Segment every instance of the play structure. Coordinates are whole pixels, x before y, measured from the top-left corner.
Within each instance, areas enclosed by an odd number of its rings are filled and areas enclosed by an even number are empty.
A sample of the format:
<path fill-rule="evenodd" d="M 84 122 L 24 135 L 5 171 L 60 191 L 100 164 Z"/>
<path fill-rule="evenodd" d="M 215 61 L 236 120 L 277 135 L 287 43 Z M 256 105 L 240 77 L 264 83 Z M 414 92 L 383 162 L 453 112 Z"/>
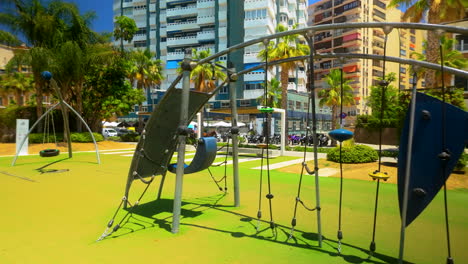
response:
<path fill-rule="evenodd" d="M 77 116 L 79 120 L 83 123 L 90 134 L 94 144 L 95 148 L 97 163 L 100 164 L 100 159 L 97 145 L 93 134 L 91 130 L 85 121 L 77 111 L 66 102 L 64 101 L 59 88 L 51 73 L 47 71 L 41 73 L 42 78 L 45 80 L 47 85 L 51 85 L 57 96 L 59 102 L 51 107 L 41 116 L 37 120 L 31 127 L 26 135 L 20 143 L 17 153 L 16 153 L 12 162 L 12 166 L 14 166 L 21 151 L 19 151 L 24 144 L 30 134 L 43 119 L 45 120 L 44 132 L 44 136 L 43 143 L 46 143 L 45 137 L 48 140 L 50 132 L 50 128 L 49 124 L 51 123 L 52 129 L 54 136 L 55 144 L 57 144 L 56 139 L 55 130 L 52 112 L 55 109 L 60 105 L 62 113 L 64 128 L 64 138 L 66 139 L 68 148 L 68 157 L 72 159 L 72 151 L 71 136 L 69 125 L 68 114 L 67 109 L 69 110 Z M 59 155 L 59 149 L 44 149 L 39 152 L 40 157 L 51 157 Z"/>
<path fill-rule="evenodd" d="M 468 28 L 438 25 L 407 23 L 382 23 L 354 23 L 321 25 L 278 33 L 239 44 L 199 61 L 192 61 L 190 52 L 186 54 L 181 66 L 183 73 L 174 81 L 153 113 L 145 128 L 135 151 L 128 175 L 124 196 L 118 208 L 131 206 L 122 220 L 114 226 L 115 213 L 99 241 L 118 230 L 125 219 L 139 202 L 156 176 L 161 174 L 161 179 L 158 197 L 160 197 L 167 171 L 174 172 L 176 176 L 176 186 L 174 196 L 172 232 L 176 234 L 179 230 L 183 179 L 184 175 L 208 168 L 214 159 L 216 148 L 211 138 L 201 138 L 194 160 L 188 166 L 184 164 L 187 126 L 204 105 L 221 87 L 228 84 L 230 89 L 232 112 L 231 119 L 232 123 L 233 171 L 234 206 L 240 206 L 237 137 L 238 133 L 237 120 L 236 91 L 234 85 L 238 76 L 261 68 L 265 68 L 265 83 L 267 83 L 268 67 L 291 61 L 308 61 L 309 65 L 307 89 L 312 112 L 307 115 L 307 133 L 312 133 L 314 141 L 314 169 L 307 168 L 306 159 L 306 149 L 300 174 L 289 238 L 294 237 L 294 229 L 297 223 L 296 212 L 299 204 L 303 205 L 306 210 L 316 212 L 317 222 L 318 247 L 322 247 L 321 214 L 318 160 L 317 156 L 316 101 L 315 95 L 316 89 L 313 82 L 314 70 L 313 64 L 316 57 L 346 60 L 351 58 L 383 60 L 384 64 L 388 61 L 436 70 L 468 78 L 468 72 L 432 63 L 408 59 L 370 54 L 346 53 L 317 53 L 314 49 L 314 32 L 325 30 L 360 28 L 381 28 L 385 34 L 385 51 L 387 37 L 393 29 L 403 28 L 407 29 L 430 30 L 468 35 Z M 464 149 L 468 134 L 468 117 L 467 113 L 442 101 L 417 93 L 415 81 L 413 85 L 411 106 L 401 138 L 398 174 L 398 192 L 402 219 L 399 262 L 403 263 L 405 229 L 423 210 L 442 187 Z M 254 44 L 263 43 L 266 48 L 270 41 L 289 34 L 302 34 L 311 49 L 310 55 L 273 61 L 266 60 L 263 64 L 244 70 L 236 72 L 232 64 L 225 68 L 228 78 L 211 92 L 190 91 L 190 72 L 198 64 L 210 63 L 219 57 Z M 266 172 L 268 187 L 266 197 L 269 203 L 270 227 L 276 236 L 272 202 L 274 198 L 270 176 L 267 141 L 262 149 L 266 151 L 266 171 L 260 170 L 259 206 L 257 213 L 258 223 L 262 217 L 263 176 Z M 375 240 L 379 191 L 380 181 L 390 177 L 380 169 L 381 159 L 379 154 L 379 167 L 368 175 L 377 181 L 376 189 L 372 240 L 370 244 L 369 254 L 370 258 L 376 250 Z M 315 206 L 307 206 L 301 198 L 302 180 L 305 172 L 315 177 Z M 343 184 L 343 172 L 340 162 L 340 187 L 338 229 L 338 253 L 340 253 L 343 234 L 341 229 L 342 217 L 341 209 Z M 143 192 L 132 205 L 129 200 L 130 189 L 134 180 L 139 180 L 147 185 Z M 353 137 L 353 133 L 341 127 L 330 132 L 330 136 L 340 143 L 340 160 L 342 142 Z M 447 206 L 445 206 L 448 248 L 447 263 L 453 263 L 450 248 L 448 213 Z M 265 105 L 259 108 L 267 120 L 273 109 Z M 177 164 L 171 165 L 170 161 L 177 148 Z M 383 95 L 388 83 L 384 79 L 380 84 Z M 176 84 L 182 80 L 182 89 L 176 88 Z M 381 99 L 382 113 L 386 103 Z M 379 152 L 383 151 L 380 143 Z"/>

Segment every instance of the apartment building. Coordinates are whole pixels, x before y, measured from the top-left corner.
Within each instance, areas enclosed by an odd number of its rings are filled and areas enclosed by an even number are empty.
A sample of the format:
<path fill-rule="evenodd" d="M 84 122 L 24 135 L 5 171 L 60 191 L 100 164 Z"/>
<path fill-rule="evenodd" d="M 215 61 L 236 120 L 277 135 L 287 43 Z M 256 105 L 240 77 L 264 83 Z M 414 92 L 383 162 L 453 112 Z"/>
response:
<path fill-rule="evenodd" d="M 324 78 L 333 68 L 342 68 L 346 79 L 351 80 L 350 84 L 354 90 L 354 97 L 355 105 L 348 107 L 344 107 L 344 112 L 348 114 L 347 122 L 352 124 L 355 116 L 361 114 L 367 114 L 371 111 L 366 104 L 366 99 L 370 94 L 371 86 L 377 85 L 384 72 L 384 62 L 380 60 L 348 59 L 344 61 L 336 59 L 321 59 L 314 64 L 315 75 L 314 80 L 317 88 L 327 88 Z M 362 22 L 400 22 L 402 13 L 397 9 L 387 9 L 386 7 L 389 1 L 383 0 L 323 0 L 309 6 L 310 25 L 317 25 L 339 23 Z M 383 55 L 385 46 L 385 34 L 382 29 L 372 28 L 355 28 L 349 29 L 322 31 L 316 33 L 314 37 L 314 47 L 318 53 L 359 53 Z M 410 58 L 411 52 L 415 51 L 421 53 L 422 49 L 423 31 L 400 29 L 393 29 L 387 37 L 386 54 L 390 56 L 405 58 Z M 390 62 L 385 63 L 385 74 L 392 72 L 397 73 L 397 82 L 391 84 L 401 89 L 407 89 L 411 88 L 412 78 L 408 66 Z"/>
<path fill-rule="evenodd" d="M 132 42 L 124 44 L 125 48 L 147 48 L 156 53 L 156 57 L 162 60 L 165 76 L 165 80 L 160 89 L 165 91 L 177 76 L 176 71 L 179 62 L 183 59 L 185 50 L 191 48 L 199 50 L 210 50 L 211 54 L 221 51 L 232 45 L 260 37 L 273 34 L 279 22 L 290 28 L 297 24 L 298 28 L 307 27 L 307 0 L 249 0 L 243 1 L 229 0 L 113 0 L 114 16 L 124 15 L 134 19 L 139 29 Z M 260 69 L 245 75 L 237 82 L 238 106 L 240 111 L 247 114 L 240 114 L 240 121 L 248 122 L 251 117 L 248 110 L 256 111 L 257 99 L 263 92 L 264 70 Z M 239 53 L 223 57 L 219 60 L 226 65 L 228 60 L 235 63 L 237 71 L 259 65 L 258 53 L 264 48 L 262 44 L 248 47 Z M 305 68 L 301 67 L 290 72 L 288 88 L 294 91 L 301 92 L 306 92 Z M 218 95 L 209 102 L 211 110 L 230 109 L 229 95 L 227 87 L 220 91 Z M 142 110 L 151 112 L 151 105 L 155 102 L 149 101 Z M 155 91 L 148 94 L 151 99 L 157 99 L 159 93 Z M 269 79 L 279 71 L 274 69 L 269 72 Z"/>

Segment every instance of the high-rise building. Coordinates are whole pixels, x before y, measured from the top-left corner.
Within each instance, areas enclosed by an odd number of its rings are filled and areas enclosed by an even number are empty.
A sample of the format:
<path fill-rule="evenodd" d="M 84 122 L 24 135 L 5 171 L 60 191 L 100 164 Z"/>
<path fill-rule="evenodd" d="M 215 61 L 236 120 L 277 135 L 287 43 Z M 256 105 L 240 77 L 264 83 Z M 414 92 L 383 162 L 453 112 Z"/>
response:
<path fill-rule="evenodd" d="M 353 88 L 355 105 L 348 107 L 344 107 L 344 112 L 351 117 L 346 119 L 353 124 L 356 115 L 371 113 L 366 104 L 366 97 L 370 96 L 371 86 L 377 85 L 384 72 L 384 62 L 380 60 L 350 59 L 343 61 L 336 59 L 323 58 L 315 63 L 315 84 L 317 88 L 326 88 L 326 84 L 323 79 L 333 68 L 342 68 L 347 79 L 351 80 L 350 84 Z M 387 9 L 388 0 L 322 0 L 309 6 L 309 26 L 316 25 L 356 22 L 400 22 L 402 13 L 397 9 Z M 383 55 L 385 46 L 385 34 L 383 29 L 373 28 L 352 28 L 346 29 L 319 31 L 314 34 L 314 47 L 318 53 L 358 53 Z M 387 35 L 386 56 L 409 58 L 413 51 L 422 53 L 422 31 L 402 29 L 394 29 Z M 385 74 L 396 73 L 397 78 L 396 82 L 391 84 L 401 89 L 410 89 L 412 80 L 408 66 L 386 61 L 385 68 Z"/>
<path fill-rule="evenodd" d="M 194 48 L 198 50 L 210 50 L 212 54 L 224 50 L 229 46 L 249 40 L 273 34 L 278 24 L 281 23 L 291 29 L 296 24 L 298 28 L 307 27 L 307 0 L 248 0 L 244 1 L 230 0 L 114 0 L 113 10 L 115 16 L 124 15 L 134 19 L 138 27 L 138 31 L 130 43 L 125 43 L 125 48 L 147 48 L 156 53 L 156 57 L 162 60 L 165 78 L 164 83 L 160 86 L 161 90 L 165 90 L 177 76 L 176 69 L 183 58 L 185 49 Z M 257 98 L 262 95 L 263 89 L 261 85 L 264 79 L 264 70 L 257 70 L 244 76 L 238 83 L 238 106 L 255 109 Z M 262 43 L 244 49 L 236 54 L 226 56 L 219 59 L 227 66 L 227 61 L 233 62 L 238 70 L 256 66 L 261 62 L 257 55 L 264 48 Z M 288 89 L 300 92 L 306 92 L 305 68 L 299 68 L 290 72 Z M 230 108 L 228 89 L 223 89 L 210 103 L 212 108 Z M 241 115 L 241 121 L 247 121 L 248 117 Z M 271 70 L 270 77 L 276 75 L 276 70 Z"/>

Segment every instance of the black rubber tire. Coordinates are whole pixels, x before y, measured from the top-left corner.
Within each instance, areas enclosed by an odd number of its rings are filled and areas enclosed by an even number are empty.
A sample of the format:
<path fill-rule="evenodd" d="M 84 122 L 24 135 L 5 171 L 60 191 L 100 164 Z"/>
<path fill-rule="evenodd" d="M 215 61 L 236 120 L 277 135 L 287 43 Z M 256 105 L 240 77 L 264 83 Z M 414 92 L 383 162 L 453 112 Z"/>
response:
<path fill-rule="evenodd" d="M 41 150 L 39 153 L 41 157 L 51 157 L 56 156 L 60 154 L 60 151 L 57 149 L 44 149 L 46 150 Z"/>

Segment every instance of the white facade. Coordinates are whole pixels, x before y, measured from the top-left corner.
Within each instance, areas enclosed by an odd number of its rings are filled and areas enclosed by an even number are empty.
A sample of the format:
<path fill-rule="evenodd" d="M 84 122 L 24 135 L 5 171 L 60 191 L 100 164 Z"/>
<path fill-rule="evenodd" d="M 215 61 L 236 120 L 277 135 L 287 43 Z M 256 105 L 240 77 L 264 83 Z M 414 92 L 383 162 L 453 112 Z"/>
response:
<path fill-rule="evenodd" d="M 115 16 L 124 15 L 134 19 L 139 29 L 132 42 L 123 44 L 125 48 L 144 48 L 149 47 L 163 62 L 165 81 L 161 88 L 167 89 L 176 76 L 177 63 L 184 58 L 184 51 L 188 48 L 195 48 L 199 50 L 211 49 L 211 54 L 227 49 L 227 14 L 228 0 L 160 0 L 158 4 L 156 0 L 114 0 L 113 8 Z M 245 16 L 244 21 L 244 37 L 245 41 L 273 34 L 277 25 L 277 20 L 290 28 L 297 23 L 298 27 L 307 27 L 307 9 L 306 0 L 245 0 L 244 5 Z M 264 72 L 258 72 L 245 76 L 244 99 L 250 99 L 258 94 L 255 90 L 261 90 L 261 86 L 248 84 L 254 84 L 264 80 Z M 250 67 L 259 63 L 258 54 L 263 48 L 262 44 L 244 48 L 244 67 Z M 300 92 L 305 92 L 305 78 L 304 68 L 290 72 L 290 88 Z M 220 61 L 225 61 L 227 57 L 222 57 Z M 271 71 L 270 77 L 277 71 Z M 159 25 L 155 22 L 158 16 Z M 114 45 L 121 45 L 118 41 Z"/>

